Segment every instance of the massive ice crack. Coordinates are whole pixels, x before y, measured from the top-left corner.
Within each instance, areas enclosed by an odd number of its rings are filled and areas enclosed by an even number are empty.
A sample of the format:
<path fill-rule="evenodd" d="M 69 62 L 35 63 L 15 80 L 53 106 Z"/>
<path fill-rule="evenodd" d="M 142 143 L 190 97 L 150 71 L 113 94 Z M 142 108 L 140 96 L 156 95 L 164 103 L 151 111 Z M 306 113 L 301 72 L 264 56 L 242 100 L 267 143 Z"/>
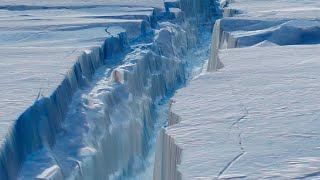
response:
<path fill-rule="evenodd" d="M 194 62 L 181 61 L 183 56 L 195 45 L 201 19 L 206 19 L 210 23 L 215 19 L 209 16 L 211 8 L 208 4 L 209 0 L 196 1 L 192 0 L 181 0 L 181 11 L 173 10 L 174 18 L 169 20 L 166 14 L 160 10 L 150 6 L 150 0 L 144 7 L 132 6 L 111 6 L 107 7 L 95 5 L 89 9 L 85 5 L 67 6 L 66 2 L 61 1 L 63 6 L 21 6 L 13 7 L 12 11 L 21 10 L 22 14 L 18 13 L 19 20 L 6 19 L 12 23 L 12 29 L 25 29 L 26 38 L 20 38 L 22 47 L 34 45 L 37 54 L 43 54 L 39 59 L 46 59 L 51 56 L 56 67 L 64 70 L 57 70 L 53 69 L 50 75 L 56 78 L 54 86 L 48 94 L 43 93 L 44 89 L 40 89 L 38 95 L 39 101 L 19 120 L 6 145 L 3 155 L 0 175 L 1 179 L 25 179 L 29 178 L 58 179 L 99 179 L 118 178 L 135 174 L 139 169 L 149 150 L 149 140 L 152 135 L 154 126 L 154 103 L 165 97 L 186 81 L 185 63 L 189 63 L 190 70 L 206 59 L 201 59 Z M 142 43 L 141 47 L 135 47 L 132 53 L 127 54 L 125 60 L 121 59 L 109 66 L 105 59 L 109 60 L 116 54 L 124 52 L 128 45 L 127 38 L 133 43 Z M 25 10 L 34 15 L 41 12 L 47 16 L 43 20 L 41 15 L 35 24 L 28 21 L 21 26 L 20 21 L 29 20 Z M 48 55 L 48 49 L 40 50 L 43 46 L 50 49 L 60 45 L 68 47 L 67 53 L 61 57 L 57 57 L 58 48 Z M 109 25 L 113 27 L 124 26 L 119 33 L 114 33 L 108 28 L 103 32 L 104 28 Z M 73 12 L 74 8 L 85 11 L 85 14 L 72 12 L 70 18 L 69 9 Z M 99 15 L 99 11 L 107 12 L 112 10 L 110 16 Z M 38 42 L 42 34 L 46 42 Z M 165 22 L 159 23 L 153 22 L 154 18 Z M 8 34 L 9 39 L 19 33 Z M 13 42 L 7 44 L 16 46 L 15 37 Z M 134 15 L 126 17 L 122 13 L 128 13 Z M 72 64 L 67 66 L 59 66 L 67 62 Z M 124 12 L 118 14 L 119 9 L 125 8 Z M 35 31 L 34 37 L 30 36 L 30 31 Z M 52 43 L 46 40 L 52 35 Z M 90 16 L 88 11 L 93 11 L 95 15 Z M 197 74 L 189 72 L 190 78 Z M 26 50 L 18 53 L 25 55 Z M 109 36 L 105 40 L 106 31 Z M 45 68 L 38 66 L 36 70 Z M 48 70 L 36 72 L 40 74 Z M 165 37 L 159 38 L 159 33 Z M 15 157 L 9 160 L 5 157 Z M 41 31 L 48 31 L 43 35 Z M 53 20 L 48 22 L 46 18 Z M 32 53 L 31 59 L 35 58 Z M 24 62 L 29 59 L 23 58 Z M 67 74 L 66 70 L 71 67 Z M 31 42 L 27 40 L 34 38 Z M 37 8 L 37 13 L 33 12 Z M 138 11 L 147 11 L 143 13 Z"/>
<path fill-rule="evenodd" d="M 184 63 L 187 63 L 182 59 L 190 49 L 194 47 L 197 33 L 186 19 L 182 24 L 167 22 L 159 23 L 159 29 L 155 30 L 152 42 L 141 42 L 145 44 L 132 46 L 132 52 L 128 53 L 124 59 L 117 59 L 122 57 L 111 54 L 114 58 L 107 58 L 107 62 L 116 59 L 116 63 L 100 68 L 87 87 L 75 94 L 64 122 L 65 130 L 57 135 L 53 150 L 42 154 L 36 151 L 35 155 L 44 159 L 48 156 L 54 156 L 54 162 L 44 161 L 40 162 L 30 158 L 25 164 L 33 163 L 41 169 L 35 169 L 25 165 L 19 178 L 27 177 L 33 178 L 46 171 L 48 176 L 61 177 L 75 179 L 115 179 L 133 176 L 143 170 L 144 163 L 150 150 L 150 142 L 154 136 L 155 120 L 157 115 L 155 111 L 155 104 L 186 82 Z M 111 41 L 108 47 L 119 46 Z M 57 163 L 59 168 L 52 169 Z M 169 46 L 171 51 L 166 51 Z"/>

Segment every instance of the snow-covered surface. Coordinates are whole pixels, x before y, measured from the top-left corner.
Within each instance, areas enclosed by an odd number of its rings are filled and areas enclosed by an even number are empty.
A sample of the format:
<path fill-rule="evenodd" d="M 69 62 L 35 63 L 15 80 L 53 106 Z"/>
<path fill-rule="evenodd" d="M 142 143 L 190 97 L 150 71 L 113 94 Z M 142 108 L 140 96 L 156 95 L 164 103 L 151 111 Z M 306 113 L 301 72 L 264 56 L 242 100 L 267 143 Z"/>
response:
<path fill-rule="evenodd" d="M 249 18 L 249 19 L 253 18 L 270 19 L 311 19 L 315 20 L 319 18 L 320 14 L 319 9 L 320 11 L 320 2 L 315 0 L 270 0 L 266 1 L 258 0 L 230 0 L 231 3 L 228 4 L 228 7 L 225 8 L 226 15 L 230 15 L 227 11 L 234 10 L 239 13 L 237 17 Z"/>
<path fill-rule="evenodd" d="M 178 152 L 172 161 L 177 161 L 177 164 L 167 164 L 162 167 L 164 173 L 161 179 L 171 179 L 176 165 L 177 172 L 182 174 L 182 179 L 223 179 L 233 178 L 256 179 L 301 179 L 306 178 L 315 179 L 319 178 L 320 153 L 319 148 L 319 122 L 320 111 L 318 103 L 320 99 L 319 88 L 319 72 L 320 64 L 317 53 L 320 49 L 319 45 L 314 46 L 264 47 L 254 47 L 221 51 L 219 56 L 225 67 L 217 72 L 203 75 L 192 82 L 185 88 L 179 90 L 173 99 L 169 119 L 174 125 L 168 127 L 162 135 L 164 146 L 162 153 L 168 158 L 171 151 Z M 178 147 L 176 151 L 171 149 L 176 146 Z"/>
<path fill-rule="evenodd" d="M 53 1 L 47 0 L 40 1 L 30 0 L 1 0 L 0 4 L 3 9 L 9 8 L 18 10 L 23 9 L 27 6 L 36 9 L 43 9 L 47 7 L 50 8 L 52 7 L 55 8 L 57 7 L 63 9 L 64 7 L 69 8 L 79 8 L 106 6 L 114 6 L 116 10 L 119 6 L 132 7 L 140 6 L 149 7 L 163 8 L 163 1 L 161 0 L 126 0 L 122 1 L 114 0 L 95 0 L 91 1 L 85 0 L 57 0 Z"/>
<path fill-rule="evenodd" d="M 177 92 L 173 99 L 169 114 L 168 127 L 162 130 L 157 139 L 157 144 L 154 179 L 293 179 L 320 179 L 319 122 L 320 113 L 319 104 L 320 95 L 319 72 L 320 65 L 319 56 L 320 48 L 319 29 L 319 15 L 320 2 L 315 0 L 300 1 L 290 0 L 273 0 L 267 1 L 247 0 L 220 1 L 224 9 L 224 18 L 218 21 L 214 27 L 208 71 Z"/>

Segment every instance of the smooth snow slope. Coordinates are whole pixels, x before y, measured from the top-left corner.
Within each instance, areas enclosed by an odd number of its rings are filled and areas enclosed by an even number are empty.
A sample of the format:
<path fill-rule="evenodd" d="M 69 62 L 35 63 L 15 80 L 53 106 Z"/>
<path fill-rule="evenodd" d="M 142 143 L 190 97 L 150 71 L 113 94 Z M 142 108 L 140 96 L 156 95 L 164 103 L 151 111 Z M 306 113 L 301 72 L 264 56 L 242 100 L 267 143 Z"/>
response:
<path fill-rule="evenodd" d="M 169 114 L 169 127 L 165 128 L 158 137 L 154 179 L 319 179 L 319 123 L 319 68 L 320 64 L 318 60 L 320 50 L 319 27 L 319 2 L 314 0 L 305 1 L 273 0 L 269 1 L 245 0 L 220 2 L 224 9 L 225 18 L 218 20 L 214 27 L 208 72 L 191 82 L 189 86 L 178 91 L 172 100 L 172 104 Z"/>

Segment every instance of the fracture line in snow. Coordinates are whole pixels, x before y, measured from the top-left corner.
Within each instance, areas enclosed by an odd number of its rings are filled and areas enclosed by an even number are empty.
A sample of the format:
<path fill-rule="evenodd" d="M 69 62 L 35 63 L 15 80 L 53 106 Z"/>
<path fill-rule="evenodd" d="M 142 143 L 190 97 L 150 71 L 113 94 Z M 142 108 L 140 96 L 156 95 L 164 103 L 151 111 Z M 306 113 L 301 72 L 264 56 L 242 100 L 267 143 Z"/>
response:
<path fill-rule="evenodd" d="M 219 173 L 217 179 L 220 179 L 221 176 L 224 175 L 225 172 L 240 158 L 246 153 L 245 149 L 243 145 L 242 139 L 241 135 L 242 133 L 241 131 L 238 135 L 238 143 L 240 147 L 241 151 L 241 153 L 239 154 L 228 163 Z M 247 113 L 247 114 L 238 119 L 235 123 L 234 122 L 230 128 L 230 132 L 234 126 L 237 125 L 237 128 L 240 132 L 240 128 L 238 124 L 240 121 L 247 117 L 248 113 L 249 115 L 247 108 L 244 106 L 243 106 Z"/>
<path fill-rule="evenodd" d="M 230 130 L 230 132 L 232 128 L 236 125 L 237 125 L 237 129 L 241 132 L 238 135 L 238 139 L 240 147 L 243 153 L 245 152 L 244 146 L 243 146 L 241 134 L 243 133 L 241 131 L 238 123 L 240 122 L 244 119 L 249 115 L 249 112 L 247 108 L 241 103 L 240 104 L 243 108 L 245 111 L 245 115 L 244 115 L 231 125 Z"/>
<path fill-rule="evenodd" d="M 242 135 L 241 131 L 238 136 L 240 148 L 241 148 L 242 152 L 245 152 L 244 147 L 242 141 L 241 133 Z"/>
<path fill-rule="evenodd" d="M 244 104 L 240 102 L 240 104 L 244 110 L 245 112 L 245 114 L 239 118 L 230 126 L 229 131 L 229 135 L 235 125 L 240 132 L 238 135 L 238 143 L 240 147 L 241 151 L 241 153 L 239 154 L 228 163 L 219 173 L 217 178 L 215 179 L 220 179 L 222 175 L 224 175 L 225 172 L 239 159 L 246 153 L 245 148 L 244 148 L 241 135 L 242 133 L 239 126 L 239 123 L 246 118 L 249 114 L 249 112 L 247 108 Z M 231 85 L 232 91 L 232 95 L 236 97 L 235 92 L 234 94 L 234 89 Z"/>
<path fill-rule="evenodd" d="M 222 169 L 218 175 L 219 176 L 215 179 L 220 179 L 221 176 L 224 175 L 225 172 L 239 159 L 247 152 L 244 151 L 239 154 L 234 158 Z"/>
<path fill-rule="evenodd" d="M 311 173 L 304 176 L 298 177 L 294 179 L 303 179 L 317 177 L 320 175 L 320 171 L 316 171 L 316 172 Z"/>
<path fill-rule="evenodd" d="M 230 127 L 230 132 L 232 128 L 247 117 L 249 114 L 249 112 L 246 106 L 242 103 L 241 103 L 240 99 L 237 98 L 235 93 L 234 92 L 234 87 L 231 85 L 230 84 L 232 92 L 231 93 L 238 101 L 239 103 L 240 101 L 240 106 L 242 107 L 245 112 L 245 114 L 235 121 Z"/>
<path fill-rule="evenodd" d="M 230 129 L 231 129 L 240 122 L 247 117 L 247 114 L 240 117 L 240 118 L 236 120 L 237 121 L 233 123 L 230 127 Z"/>

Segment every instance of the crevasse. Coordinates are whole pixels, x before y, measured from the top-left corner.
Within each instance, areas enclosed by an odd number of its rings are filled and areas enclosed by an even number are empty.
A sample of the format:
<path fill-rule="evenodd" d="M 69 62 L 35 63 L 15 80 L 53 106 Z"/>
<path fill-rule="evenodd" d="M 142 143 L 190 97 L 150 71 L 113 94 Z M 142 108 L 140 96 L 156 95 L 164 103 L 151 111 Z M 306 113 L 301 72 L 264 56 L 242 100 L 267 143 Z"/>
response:
<path fill-rule="evenodd" d="M 153 41 L 129 41 L 125 32 L 120 33 L 113 37 L 106 39 L 104 45 L 85 51 L 57 89 L 50 97 L 42 97 L 19 118 L 2 146 L 0 157 L 0 179 L 26 179 L 30 178 L 55 179 L 119 179 L 123 177 L 133 175 L 144 168 L 143 162 L 149 153 L 150 141 L 155 134 L 154 130 L 155 120 L 157 115 L 154 111 L 155 104 L 186 82 L 186 63 L 183 58 L 189 50 L 195 46 L 199 32 L 199 27 L 203 25 L 210 25 L 214 20 L 216 13 L 216 6 L 214 1 L 204 0 L 199 1 L 189 0 L 182 0 L 176 3 L 167 3 L 166 13 L 159 13 L 162 17 L 157 17 L 160 21 L 151 27 L 157 27 L 150 32 L 145 31 L 144 35 Z M 183 11 L 173 11 L 178 7 Z"/>

